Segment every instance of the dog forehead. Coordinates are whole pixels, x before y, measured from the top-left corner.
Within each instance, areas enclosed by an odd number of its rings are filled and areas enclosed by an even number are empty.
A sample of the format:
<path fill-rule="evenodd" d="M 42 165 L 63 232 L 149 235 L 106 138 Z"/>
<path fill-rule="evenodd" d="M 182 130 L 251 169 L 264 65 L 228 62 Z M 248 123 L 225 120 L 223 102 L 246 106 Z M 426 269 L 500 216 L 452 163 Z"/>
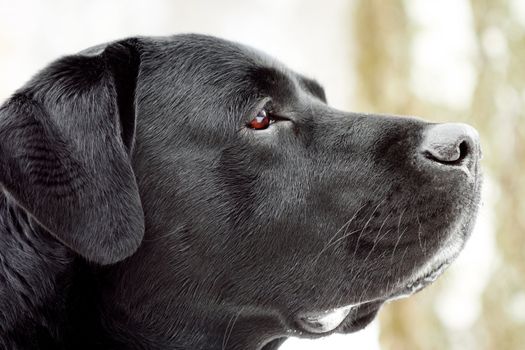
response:
<path fill-rule="evenodd" d="M 244 45 L 217 38 L 193 34 L 168 37 L 142 39 L 143 53 L 136 94 L 138 118 L 137 123 L 140 138 L 142 129 L 149 134 L 155 131 L 155 135 L 165 134 L 168 139 L 172 129 L 188 128 L 186 135 L 190 135 L 198 130 L 210 135 L 231 135 L 256 111 L 263 99 L 269 98 L 278 106 L 289 108 L 305 103 L 313 96 L 324 101 L 324 92 L 318 84 L 290 70 L 278 61 L 255 49 Z"/>
<path fill-rule="evenodd" d="M 234 89 L 264 88 L 270 85 L 285 89 L 292 90 L 298 87 L 303 88 L 313 84 L 303 82 L 306 80 L 277 60 L 261 51 L 249 46 L 214 37 L 198 34 L 183 34 L 169 37 L 153 37 L 143 38 L 145 55 L 143 55 L 143 73 L 142 78 L 152 78 L 158 83 L 165 83 L 170 84 L 178 82 L 186 84 L 191 83 L 191 87 L 209 87 L 218 93 L 221 88 Z"/>

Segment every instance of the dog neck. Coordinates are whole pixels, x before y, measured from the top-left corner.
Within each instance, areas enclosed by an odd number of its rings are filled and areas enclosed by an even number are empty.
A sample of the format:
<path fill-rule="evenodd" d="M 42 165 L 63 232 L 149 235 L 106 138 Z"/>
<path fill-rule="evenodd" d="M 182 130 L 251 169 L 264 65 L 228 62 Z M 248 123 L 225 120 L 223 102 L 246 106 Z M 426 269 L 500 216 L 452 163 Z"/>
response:
<path fill-rule="evenodd" d="M 278 318 L 270 314 L 253 311 L 243 310 L 225 311 L 214 313 L 214 315 L 221 315 L 219 319 L 209 314 L 209 318 L 204 317 L 200 319 L 198 327 L 193 327 L 192 334 L 181 334 L 179 339 L 201 340 L 197 343 L 193 343 L 185 344 L 184 349 L 198 349 L 201 345 L 203 349 L 232 350 L 276 350 L 285 339 L 283 335 L 282 325 Z M 199 338 L 194 336 L 199 334 Z"/>
<path fill-rule="evenodd" d="M 26 349 L 53 348 L 58 344 L 56 340 L 62 338 L 62 332 L 65 321 L 67 292 L 71 276 L 72 258 L 66 248 L 43 229 L 22 209 L 15 204 L 14 200 L 0 192 L 0 311 L 0 348 Z"/>
<path fill-rule="evenodd" d="M 172 308 L 167 304 L 165 310 L 158 309 L 155 313 L 146 315 L 137 311 L 134 307 L 141 307 L 134 303 L 123 305 L 115 301 L 112 306 L 106 303 L 102 317 L 106 326 L 105 333 L 107 338 L 114 337 L 109 343 L 111 348 L 120 349 L 138 348 L 151 349 L 169 349 L 194 350 L 198 349 L 215 350 L 276 350 L 290 334 L 283 330 L 283 325 L 279 317 L 265 311 L 250 310 L 244 309 L 239 310 L 226 307 L 214 307 L 208 304 L 202 305 L 194 300 L 175 300 L 178 307 Z M 177 316 L 175 324 L 165 324 L 164 312 Z"/>

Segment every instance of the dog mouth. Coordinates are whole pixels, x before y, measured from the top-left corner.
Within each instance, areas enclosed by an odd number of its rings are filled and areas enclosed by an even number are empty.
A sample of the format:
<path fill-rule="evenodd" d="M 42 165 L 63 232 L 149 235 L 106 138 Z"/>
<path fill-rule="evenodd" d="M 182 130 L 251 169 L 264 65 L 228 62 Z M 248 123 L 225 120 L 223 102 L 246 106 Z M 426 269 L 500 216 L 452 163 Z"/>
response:
<path fill-rule="evenodd" d="M 337 328 L 347 318 L 351 311 L 359 306 L 359 304 L 354 304 L 343 307 L 320 312 L 307 313 L 302 315 L 298 318 L 298 322 L 302 329 L 310 333 L 321 334 L 330 332 Z"/>
<path fill-rule="evenodd" d="M 342 307 L 320 312 L 306 313 L 297 318 L 297 323 L 302 331 L 312 335 L 326 335 L 333 332 L 348 333 L 356 332 L 369 324 L 375 317 L 384 301 L 365 302 Z"/>
<path fill-rule="evenodd" d="M 418 292 L 435 281 L 446 269 L 451 264 L 448 260 L 437 265 L 433 268 L 410 281 L 394 292 L 389 294 L 385 297 L 318 312 L 309 312 L 300 314 L 296 319 L 296 322 L 302 331 L 314 335 L 326 335 L 333 332 L 348 333 L 355 332 L 362 329 L 372 322 L 384 302 L 388 302 L 408 297 Z"/>

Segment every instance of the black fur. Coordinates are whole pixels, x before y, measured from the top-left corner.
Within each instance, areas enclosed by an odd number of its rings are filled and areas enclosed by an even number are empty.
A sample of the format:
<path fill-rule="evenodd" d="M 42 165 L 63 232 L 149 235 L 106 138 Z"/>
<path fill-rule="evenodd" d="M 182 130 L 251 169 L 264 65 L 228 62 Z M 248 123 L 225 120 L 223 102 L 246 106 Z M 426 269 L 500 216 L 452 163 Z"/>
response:
<path fill-rule="evenodd" d="M 0 182 L 4 190 L 0 200 L 0 347 L 8 349 L 275 349 L 289 336 L 318 337 L 300 326 L 297 316 L 362 302 L 334 332 L 353 332 L 371 322 L 383 302 L 405 292 L 417 270 L 455 239 L 462 245 L 470 232 L 479 199 L 478 145 L 471 149 L 470 177 L 461 171 L 434 166 L 418 152 L 422 136 L 431 124 L 416 119 L 346 113 L 328 107 L 320 84 L 295 73 L 260 52 L 237 44 L 201 35 L 183 35 L 166 38 L 137 38 L 107 44 L 61 59 L 47 67 L 0 108 Z M 265 103 L 270 103 L 276 122 L 265 132 L 246 127 Z"/>

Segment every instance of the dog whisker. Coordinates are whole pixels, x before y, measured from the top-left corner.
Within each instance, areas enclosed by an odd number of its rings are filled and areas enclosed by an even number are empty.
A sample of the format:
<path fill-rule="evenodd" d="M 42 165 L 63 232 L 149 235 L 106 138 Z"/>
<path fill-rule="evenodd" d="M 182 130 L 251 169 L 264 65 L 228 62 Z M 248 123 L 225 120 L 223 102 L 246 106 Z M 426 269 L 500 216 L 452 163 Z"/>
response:
<path fill-rule="evenodd" d="M 225 331 L 224 338 L 223 336 L 222 350 L 226 350 L 229 339 L 231 335 L 236 322 L 238 319 L 243 310 L 242 308 L 240 311 L 232 316 L 229 321 Z"/>
<path fill-rule="evenodd" d="M 317 262 L 321 254 L 327 250 L 327 249 L 332 247 L 342 240 L 343 240 L 360 231 L 362 230 L 358 229 L 347 233 L 336 240 L 329 245 L 320 253 L 318 255 L 314 261 L 315 262 Z"/>
<path fill-rule="evenodd" d="M 314 264 L 313 265 L 315 266 L 323 252 L 324 252 L 333 245 L 335 244 L 342 239 L 343 239 L 356 232 L 358 231 L 354 231 L 352 232 L 348 235 L 347 236 L 346 231 L 357 215 L 361 210 L 361 209 L 365 207 L 365 203 L 360 207 L 359 207 L 352 217 L 339 228 L 336 232 L 329 240 L 321 250 L 318 254 L 314 260 Z M 342 229 L 345 228 L 345 232 L 342 237 L 333 242 L 332 242 Z"/>
<path fill-rule="evenodd" d="M 391 255 L 390 262 L 391 264 L 393 261 L 394 256 L 398 245 L 400 242 L 403 235 L 406 230 L 406 229 L 402 232 L 400 234 L 400 227 L 402 220 L 402 218 L 406 210 L 406 208 L 404 208 L 400 215 L 398 222 L 397 229 L 398 234 L 398 238 L 395 245 Z"/>
<path fill-rule="evenodd" d="M 399 262 L 394 276 L 399 276 L 400 274 L 401 267 L 403 266 L 403 262 L 406 254 L 408 250 L 408 245 L 407 248 L 406 246 Z M 396 278 L 397 284 L 401 283 L 399 277 Z M 390 283 L 387 285 L 390 286 Z M 388 291 L 388 287 L 386 290 Z"/>
<path fill-rule="evenodd" d="M 365 204 L 364 204 L 360 207 L 359 207 L 352 217 L 344 224 L 341 227 L 330 239 L 327 243 L 328 246 L 343 228 L 348 228 L 348 227 L 356 217 L 360 210 L 365 207 Z"/>
<path fill-rule="evenodd" d="M 357 304 L 361 304 L 363 302 L 367 300 L 364 300 L 364 296 L 370 287 L 372 283 L 372 279 L 365 284 L 365 287 L 361 293 L 358 299 L 358 300 Z"/>
<path fill-rule="evenodd" d="M 416 217 L 418 224 L 418 239 L 421 251 L 422 251 L 423 255 L 426 255 L 426 249 L 424 245 L 423 244 L 421 237 L 421 225 L 422 227 L 419 217 L 418 213 L 416 216 Z"/>
<path fill-rule="evenodd" d="M 382 235 L 381 236 L 381 232 L 384 226 L 391 214 L 390 212 L 385 218 L 379 229 L 377 234 L 374 240 L 372 247 L 367 255 L 364 260 L 363 264 L 365 264 L 368 260 L 368 259 L 371 255 L 377 245 L 381 240 L 384 237 L 391 231 L 389 230 L 388 230 Z"/>
<path fill-rule="evenodd" d="M 369 218 L 361 230 L 361 231 L 358 237 L 352 258 L 352 270 L 353 268 L 356 254 L 359 246 L 360 240 L 364 231 L 365 231 L 373 217 L 375 213 L 381 204 L 382 205 L 386 200 L 386 198 L 385 198 L 375 207 L 371 214 Z"/>

